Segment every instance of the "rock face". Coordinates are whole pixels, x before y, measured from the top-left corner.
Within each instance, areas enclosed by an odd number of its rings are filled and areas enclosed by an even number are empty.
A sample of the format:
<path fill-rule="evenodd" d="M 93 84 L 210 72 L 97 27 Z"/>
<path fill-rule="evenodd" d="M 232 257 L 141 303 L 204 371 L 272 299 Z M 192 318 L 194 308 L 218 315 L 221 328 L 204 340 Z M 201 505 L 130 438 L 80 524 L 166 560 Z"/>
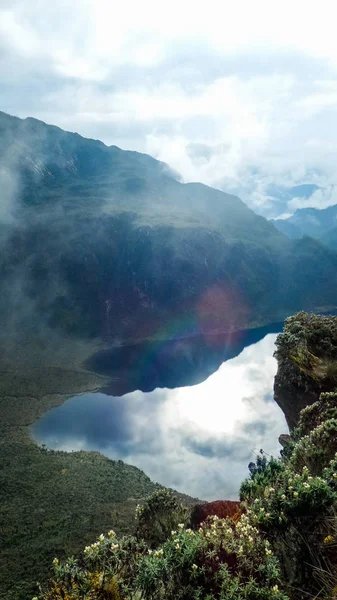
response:
<path fill-rule="evenodd" d="M 146 155 L 120 150 L 32 119 L 21 120 L 0 112 L 0 180 L 1 200 L 0 223 L 0 334 L 5 342 L 17 334 L 19 346 L 23 335 L 30 339 L 50 339 L 54 330 L 68 336 L 102 340 L 108 345 L 152 339 L 165 339 L 241 329 L 279 321 L 301 307 L 308 310 L 333 308 L 337 305 L 337 254 L 311 239 L 291 240 L 277 231 L 273 225 L 253 212 L 238 198 L 197 183 L 183 184 L 168 166 Z"/>
<path fill-rule="evenodd" d="M 274 385 L 274 398 L 283 411 L 290 429 L 292 429 L 298 425 L 300 411 L 307 406 L 319 400 L 319 396 L 323 392 L 332 391 L 337 385 L 337 317 L 331 316 L 323 316 L 301 312 L 286 319 L 283 333 L 279 334 L 276 343 L 277 348 L 275 355 L 278 361 L 278 369 Z"/>

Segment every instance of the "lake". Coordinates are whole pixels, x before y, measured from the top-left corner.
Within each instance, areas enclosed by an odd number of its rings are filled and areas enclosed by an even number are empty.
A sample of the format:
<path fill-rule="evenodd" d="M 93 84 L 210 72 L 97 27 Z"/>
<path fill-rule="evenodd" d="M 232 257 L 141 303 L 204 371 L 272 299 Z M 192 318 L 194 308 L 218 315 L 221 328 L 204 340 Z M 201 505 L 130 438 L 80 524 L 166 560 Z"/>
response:
<path fill-rule="evenodd" d="M 88 393 L 68 399 L 62 406 L 52 409 L 30 428 L 37 442 L 57 451 L 96 450 L 113 459 L 120 459 L 141 469 L 153 480 L 187 494 L 207 500 L 218 499 L 237 499 L 241 480 L 249 474 L 247 467 L 260 449 L 275 456 L 280 450 L 277 436 L 288 431 L 283 413 L 273 399 L 273 382 L 277 367 L 273 354 L 277 332 L 281 331 L 282 323 L 267 327 L 238 333 L 153 343 L 136 346 L 103 350 L 87 362 L 87 368 L 110 376 L 110 383 L 98 393 Z"/>

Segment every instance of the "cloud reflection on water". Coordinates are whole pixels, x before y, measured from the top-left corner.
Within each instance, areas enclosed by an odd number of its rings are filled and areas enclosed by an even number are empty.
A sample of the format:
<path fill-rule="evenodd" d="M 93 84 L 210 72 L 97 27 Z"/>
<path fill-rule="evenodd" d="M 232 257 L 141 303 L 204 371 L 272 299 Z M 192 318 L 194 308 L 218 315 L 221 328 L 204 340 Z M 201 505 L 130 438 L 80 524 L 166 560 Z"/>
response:
<path fill-rule="evenodd" d="M 248 474 L 247 466 L 260 448 L 275 456 L 279 452 L 278 435 L 287 431 L 284 415 L 272 398 L 273 381 L 277 366 L 273 354 L 276 334 L 269 334 L 259 342 L 244 349 L 240 355 L 222 364 L 219 369 L 206 380 L 198 385 L 173 389 L 158 389 L 148 393 L 136 391 L 117 398 L 100 393 L 78 396 L 46 414 L 32 429 L 34 437 L 51 448 L 62 450 L 98 450 L 110 458 L 123 460 L 140 468 L 154 480 L 188 494 L 205 499 L 236 498 L 241 480 Z"/>

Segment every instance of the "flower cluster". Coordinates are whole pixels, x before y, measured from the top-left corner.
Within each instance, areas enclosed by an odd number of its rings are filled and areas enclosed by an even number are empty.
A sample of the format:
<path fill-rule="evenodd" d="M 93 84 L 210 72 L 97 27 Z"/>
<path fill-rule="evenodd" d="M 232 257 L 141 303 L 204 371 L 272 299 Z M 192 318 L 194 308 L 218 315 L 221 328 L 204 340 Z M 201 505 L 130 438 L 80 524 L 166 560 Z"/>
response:
<path fill-rule="evenodd" d="M 287 549 L 287 562 L 292 565 L 293 577 L 299 586 L 308 589 L 313 596 L 319 590 L 320 582 L 308 581 L 305 564 L 312 564 L 314 548 L 317 554 L 317 574 L 323 561 L 334 560 L 334 542 L 337 528 L 334 513 L 337 503 L 337 392 L 321 394 L 319 401 L 301 412 L 299 427 L 292 434 L 287 453 L 277 459 L 267 460 L 265 455 L 259 456 L 255 465 L 250 468 L 251 477 L 242 484 L 240 494 L 255 527 L 269 537 L 272 551 L 285 545 Z"/>
<path fill-rule="evenodd" d="M 221 519 L 214 516 L 199 525 L 171 491 L 160 489 L 136 508 L 136 536 L 118 539 L 112 530 L 87 547 L 78 561 L 70 557 L 64 565 L 54 558 L 54 581 L 41 600 L 60 600 L 65 598 L 73 600 L 104 598 L 118 600 L 122 598 L 150 600 L 157 598 L 168 600 L 289 600 L 283 589 L 288 590 L 292 600 L 312 597 L 337 598 L 336 574 L 337 558 L 336 548 L 337 530 L 337 391 L 322 393 L 315 403 L 301 411 L 298 427 L 292 431 L 279 459 L 269 458 L 263 452 L 249 465 L 250 477 L 241 485 L 240 496 L 242 503 L 238 519 Z M 284 381 L 288 387 L 309 392 L 312 380 L 318 397 L 319 389 L 330 389 L 326 382 L 337 384 L 337 319 L 320 317 L 302 312 L 287 319 L 284 332 L 278 337 L 276 354 L 279 364 L 279 382 Z M 322 584 L 322 566 L 329 566 L 329 559 L 334 561 L 328 577 Z M 314 565 L 315 551 L 319 559 Z"/>
<path fill-rule="evenodd" d="M 330 483 L 330 478 L 310 475 L 309 468 L 305 465 L 300 473 L 295 473 L 289 466 L 285 467 L 281 476 L 274 481 L 272 486 L 268 484 L 260 495 L 251 503 L 251 509 L 254 516 L 253 521 L 258 525 L 262 525 L 268 529 L 278 526 L 286 526 L 293 517 L 307 516 L 316 512 L 321 509 L 331 506 L 336 500 L 336 494 L 333 490 Z"/>
<path fill-rule="evenodd" d="M 64 598 L 79 600 L 85 596 L 89 600 L 99 597 L 107 597 L 119 600 L 124 597 L 134 600 L 139 597 L 150 600 L 156 596 L 168 600 L 199 600 L 204 597 L 213 600 L 242 600 L 270 600 L 289 600 L 281 589 L 279 565 L 270 543 L 260 532 L 255 522 L 255 511 L 249 508 L 237 523 L 230 519 L 220 519 L 215 516 L 209 517 L 196 531 L 178 521 L 164 543 L 152 548 L 143 541 L 128 537 L 118 539 L 114 531 L 109 531 L 107 535 L 101 534 L 96 541 L 84 549 L 83 557 L 77 561 L 70 559 L 63 565 L 54 559 L 54 580 L 42 600 L 60 600 Z"/>
<path fill-rule="evenodd" d="M 242 589 L 245 598 L 275 598 L 285 600 L 285 595 L 279 588 L 279 576 L 278 563 L 268 540 L 263 538 L 258 529 L 252 522 L 253 513 L 249 511 L 236 523 L 229 519 L 221 519 L 211 515 L 195 532 L 179 523 L 177 529 L 171 531 L 171 535 L 161 548 L 150 552 L 142 559 L 138 582 L 142 589 L 148 587 L 156 590 L 156 594 L 168 600 L 182 598 L 214 598 L 210 591 L 218 590 L 214 597 L 223 600 L 228 597 L 236 598 L 234 590 Z M 195 596 L 197 589 L 200 596 Z M 155 581 L 153 575 L 157 576 Z"/>

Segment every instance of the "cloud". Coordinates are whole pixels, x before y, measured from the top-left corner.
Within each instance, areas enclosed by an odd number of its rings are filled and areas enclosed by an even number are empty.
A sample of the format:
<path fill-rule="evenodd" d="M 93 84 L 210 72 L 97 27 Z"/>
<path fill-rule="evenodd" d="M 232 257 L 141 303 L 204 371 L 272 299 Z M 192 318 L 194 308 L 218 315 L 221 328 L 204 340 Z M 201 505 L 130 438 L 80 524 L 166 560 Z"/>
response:
<path fill-rule="evenodd" d="M 82 449 L 97 450 L 114 459 L 121 459 L 140 468 L 154 480 L 194 496 L 206 499 L 237 498 L 240 482 L 248 475 L 247 466 L 261 447 L 269 454 L 277 455 L 279 451 L 278 436 L 287 431 L 284 415 L 276 404 L 271 400 L 273 381 L 276 370 L 276 361 L 273 357 L 275 334 L 269 334 L 255 344 L 248 346 L 235 358 L 223 363 L 216 372 L 198 385 L 173 389 L 157 389 L 149 393 L 133 392 L 118 398 L 101 394 L 86 394 L 68 401 L 63 405 L 47 413 L 32 429 L 35 438 L 55 449 L 71 450 Z"/>
<path fill-rule="evenodd" d="M 34 116 L 68 129 L 126 148 L 148 152 L 165 161 L 182 174 L 185 181 L 197 180 L 239 195 L 257 211 L 271 217 L 294 207 L 282 205 L 266 191 L 271 183 L 281 186 L 310 183 L 313 170 L 321 171 L 319 186 L 334 185 L 337 148 L 334 132 L 337 125 L 336 96 L 337 47 L 335 43 L 334 2 L 326 0 L 318 6 L 302 1 L 272 3 L 260 0 L 254 4 L 240 0 L 227 11 L 219 0 L 198 5 L 191 1 L 166 3 L 147 0 L 141 3 L 129 0 L 117 8 L 107 0 L 64 0 L 55 4 L 42 0 L 2 0 L 0 12 L 0 74 L 2 84 L 2 109 L 18 116 Z M 203 153 L 190 152 L 193 147 L 205 148 Z"/>
<path fill-rule="evenodd" d="M 309 198 L 298 197 L 294 197 L 288 204 L 290 211 L 293 212 L 298 209 L 304 208 L 311 207 L 322 209 L 326 208 L 333 205 L 337 204 L 337 185 L 329 185 L 325 188 L 316 190 Z"/>

